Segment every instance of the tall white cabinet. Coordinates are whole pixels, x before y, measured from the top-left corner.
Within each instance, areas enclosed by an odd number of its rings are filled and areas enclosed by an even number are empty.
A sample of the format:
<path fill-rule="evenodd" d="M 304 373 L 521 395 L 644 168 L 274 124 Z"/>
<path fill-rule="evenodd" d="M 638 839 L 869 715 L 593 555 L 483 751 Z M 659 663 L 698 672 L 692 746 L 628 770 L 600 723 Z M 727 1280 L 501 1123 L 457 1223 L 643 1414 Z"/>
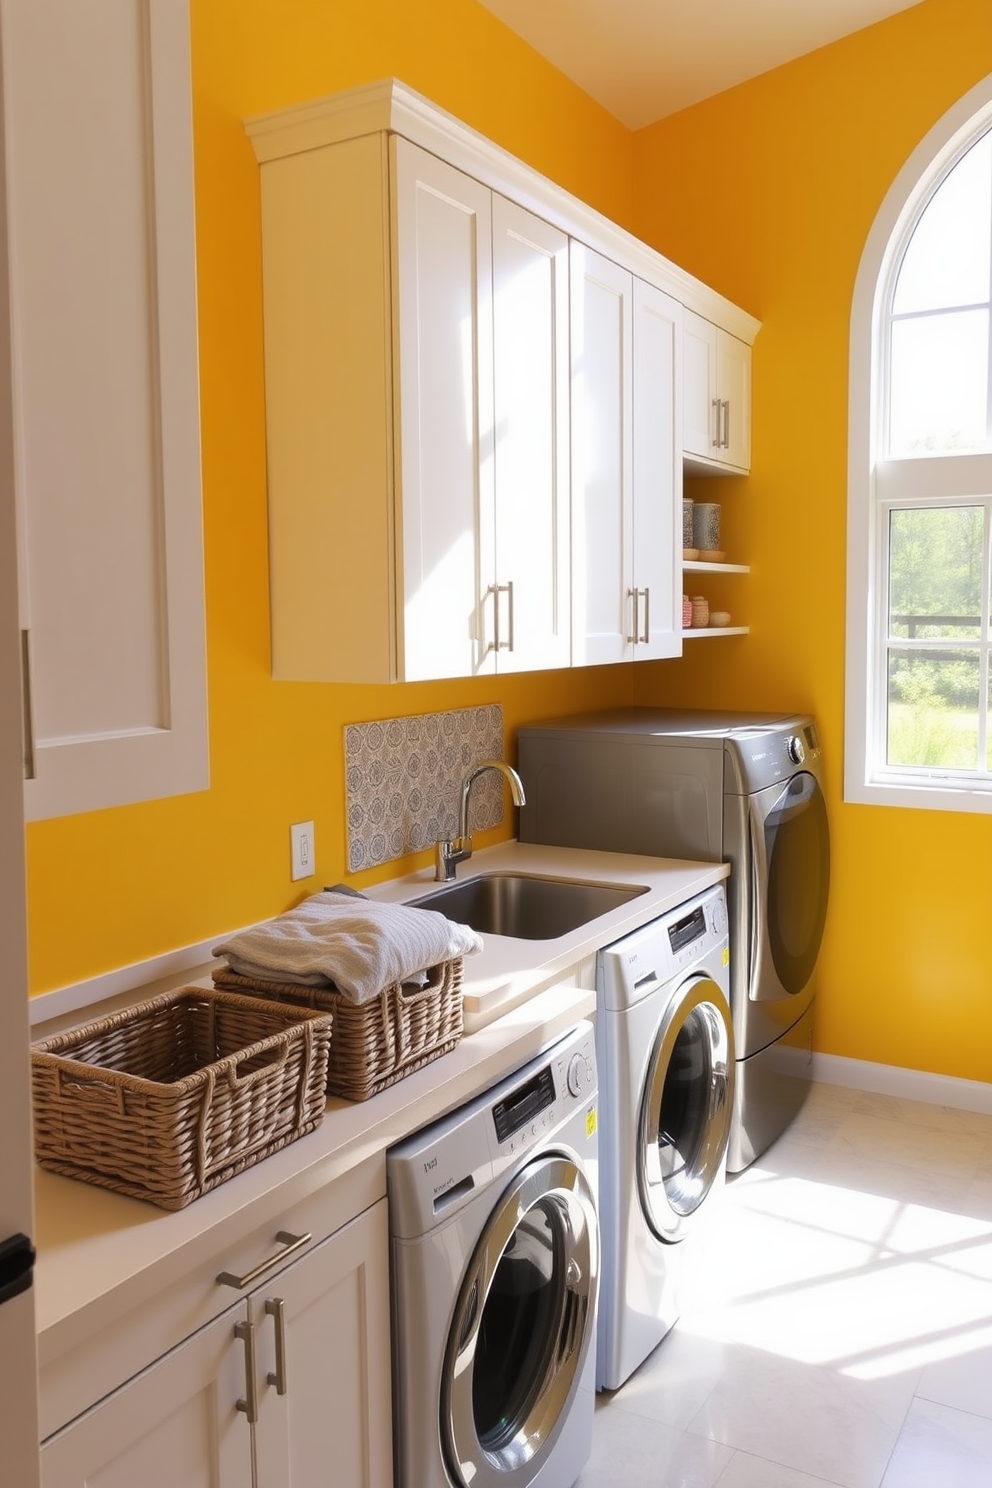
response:
<path fill-rule="evenodd" d="M 48 817 L 207 788 L 208 777 L 188 6 L 175 0 L 107 0 L 84 6 L 73 0 L 4 0 L 2 19 L 5 76 L 7 228 L 10 252 L 14 475 L 17 498 L 27 817 Z"/>

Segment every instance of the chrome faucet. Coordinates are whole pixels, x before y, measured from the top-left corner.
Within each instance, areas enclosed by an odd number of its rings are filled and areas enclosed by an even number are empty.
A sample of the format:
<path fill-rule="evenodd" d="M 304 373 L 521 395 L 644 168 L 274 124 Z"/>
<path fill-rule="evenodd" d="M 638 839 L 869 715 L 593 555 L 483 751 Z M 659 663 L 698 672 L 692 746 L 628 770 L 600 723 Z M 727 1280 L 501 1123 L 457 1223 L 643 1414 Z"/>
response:
<path fill-rule="evenodd" d="M 514 804 L 519 807 L 525 804 L 525 795 L 522 782 L 516 770 L 503 761 L 496 759 L 484 759 L 471 769 L 462 783 L 458 835 L 452 839 L 441 839 L 435 845 L 435 881 L 450 882 L 455 878 L 456 865 L 472 856 L 472 840 L 468 825 L 470 792 L 473 782 L 486 770 L 495 770 L 504 774 L 509 783 Z"/>

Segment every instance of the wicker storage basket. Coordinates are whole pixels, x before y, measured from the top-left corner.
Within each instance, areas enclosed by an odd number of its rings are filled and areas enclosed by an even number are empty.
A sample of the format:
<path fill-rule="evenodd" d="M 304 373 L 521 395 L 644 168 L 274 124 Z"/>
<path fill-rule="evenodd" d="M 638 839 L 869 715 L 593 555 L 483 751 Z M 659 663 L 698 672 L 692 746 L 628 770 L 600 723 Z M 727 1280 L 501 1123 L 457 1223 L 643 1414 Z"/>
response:
<path fill-rule="evenodd" d="M 186 986 L 37 1044 L 31 1049 L 36 1158 L 44 1168 L 176 1210 L 319 1125 L 324 1115 L 326 1072 L 332 1020 L 330 1015 L 207 988 Z"/>
<path fill-rule="evenodd" d="M 216 986 L 333 1012 L 334 1022 L 327 1072 L 327 1093 L 359 1102 L 368 1098 L 456 1047 L 462 1035 L 462 958 L 453 958 L 431 968 L 424 988 L 409 988 L 397 982 L 366 1003 L 357 1004 L 333 987 L 321 988 L 246 978 L 226 967 L 213 973 Z"/>

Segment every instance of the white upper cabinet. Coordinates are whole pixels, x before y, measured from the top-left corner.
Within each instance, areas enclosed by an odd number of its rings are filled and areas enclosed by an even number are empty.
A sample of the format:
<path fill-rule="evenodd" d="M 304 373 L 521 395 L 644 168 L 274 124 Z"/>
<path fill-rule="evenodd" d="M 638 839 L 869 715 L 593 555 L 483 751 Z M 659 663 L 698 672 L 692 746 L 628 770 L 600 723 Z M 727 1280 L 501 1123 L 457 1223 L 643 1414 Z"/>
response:
<path fill-rule="evenodd" d="M 704 473 L 718 473 L 723 469 L 745 474 L 750 465 L 751 385 L 751 346 L 700 315 L 686 310 L 683 333 L 683 372 L 684 384 L 683 449 L 687 469 Z"/>
<path fill-rule="evenodd" d="M 603 664 L 628 659 L 634 628 L 632 593 L 633 532 L 632 447 L 632 277 L 629 272 L 575 241 L 571 250 L 571 305 L 573 532 L 573 657 L 576 664 Z"/>
<path fill-rule="evenodd" d="M 358 682 L 412 681 L 675 655 L 681 650 L 681 320 L 685 304 L 707 311 L 752 340 L 759 324 L 636 239 L 399 83 L 391 80 L 256 119 L 246 125 L 261 168 L 261 184 L 273 675 L 283 679 Z"/>
<path fill-rule="evenodd" d="M 493 520 L 493 429 L 491 193 L 475 181 L 401 139 L 393 137 L 394 172 L 397 368 L 383 368 L 383 384 L 393 383 L 396 415 L 394 433 L 398 476 L 395 510 L 397 536 L 396 677 L 405 681 L 470 675 L 487 667 L 489 652 L 483 629 L 484 595 L 493 579 L 481 567 L 480 529 Z M 271 521 L 280 527 L 291 513 L 274 490 Z M 364 564 L 387 564 L 387 552 L 367 549 Z M 389 500 L 388 471 L 385 487 L 373 497 L 379 507 Z M 272 598 L 281 607 L 285 600 L 282 580 Z M 347 237 L 347 217 L 337 229 Z"/>
<path fill-rule="evenodd" d="M 573 657 L 577 665 L 674 656 L 681 652 L 681 548 L 677 548 L 676 511 L 681 499 L 676 360 L 681 307 L 661 291 L 635 278 L 625 269 L 575 241 L 571 247 L 572 452 L 573 456 Z"/>
<path fill-rule="evenodd" d="M 266 161 L 262 172 L 263 240 L 273 672 L 279 678 L 348 681 L 409 681 L 568 665 L 568 494 L 567 237 L 468 176 L 398 135 L 373 134 Z"/>
<path fill-rule="evenodd" d="M 681 528 L 682 462 L 678 433 L 681 423 L 680 345 L 683 307 L 658 288 L 635 277 L 633 284 L 633 487 L 634 509 L 632 585 L 635 597 L 634 659 L 657 659 L 681 654 Z"/>
<path fill-rule="evenodd" d="M 493 428 L 495 468 L 495 556 L 482 569 L 495 575 L 491 598 L 484 610 L 487 643 L 492 642 L 498 672 L 544 669 L 565 666 L 570 662 L 570 562 L 568 236 L 498 194 L 493 196 L 495 414 Z"/>
<path fill-rule="evenodd" d="M 189 45 L 187 6 L 174 0 L 104 0 L 92 6 L 73 0 L 10 0 L 4 6 L 7 237 L 12 307 L 12 386 L 23 667 L 27 715 L 25 811 L 28 818 L 49 817 L 207 788 L 208 778 Z"/>

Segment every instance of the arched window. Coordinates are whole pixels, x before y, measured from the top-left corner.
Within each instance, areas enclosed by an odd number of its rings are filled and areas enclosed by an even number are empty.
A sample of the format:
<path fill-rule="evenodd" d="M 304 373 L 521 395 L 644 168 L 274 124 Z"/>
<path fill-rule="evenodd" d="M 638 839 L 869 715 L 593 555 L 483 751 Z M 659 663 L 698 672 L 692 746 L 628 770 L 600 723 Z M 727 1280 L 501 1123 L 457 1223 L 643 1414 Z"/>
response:
<path fill-rule="evenodd" d="M 852 309 L 850 390 L 845 799 L 856 802 L 992 811 L 992 315 L 992 77 L 973 91 L 932 130 L 899 175 L 877 216 L 862 257 Z"/>

